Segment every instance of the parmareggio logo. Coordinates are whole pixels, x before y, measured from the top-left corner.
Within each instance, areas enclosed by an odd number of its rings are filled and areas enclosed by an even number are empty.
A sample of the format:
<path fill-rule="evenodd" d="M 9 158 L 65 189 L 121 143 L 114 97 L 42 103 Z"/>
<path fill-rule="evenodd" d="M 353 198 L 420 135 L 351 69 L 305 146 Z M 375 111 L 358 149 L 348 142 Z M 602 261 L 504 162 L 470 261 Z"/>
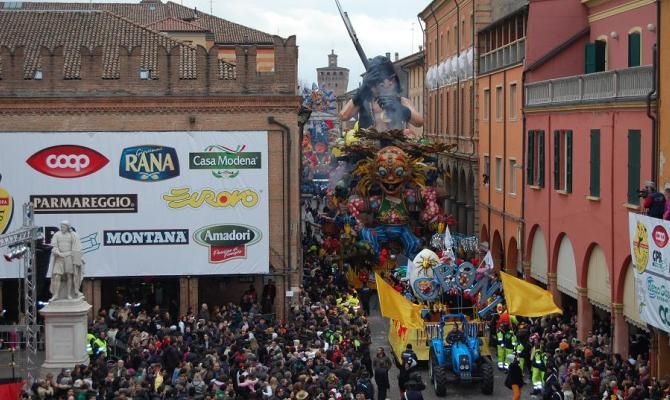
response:
<path fill-rule="evenodd" d="M 259 200 L 259 195 L 253 189 L 239 189 L 230 191 L 224 190 L 218 191 L 208 188 L 198 191 L 191 192 L 190 188 L 172 188 L 169 194 L 165 194 L 161 197 L 168 202 L 168 207 L 175 209 L 180 209 L 185 207 L 200 208 L 204 203 L 211 207 L 218 208 L 226 207 L 231 208 L 235 207 L 239 204 L 247 208 L 251 208 L 257 205 Z"/>
<path fill-rule="evenodd" d="M 651 276 L 647 276 L 647 291 L 650 299 L 656 299 L 661 302 L 670 303 L 670 292 L 665 284 L 657 285 L 653 278 Z"/>
<path fill-rule="evenodd" d="M 212 225 L 201 228 L 195 232 L 193 237 L 196 242 L 201 245 L 209 248 L 209 263 L 222 263 L 234 259 L 246 258 L 247 252 L 247 247 L 259 242 L 262 236 L 260 230 L 254 227 L 243 225 L 236 225 L 223 224 L 219 225 Z"/>

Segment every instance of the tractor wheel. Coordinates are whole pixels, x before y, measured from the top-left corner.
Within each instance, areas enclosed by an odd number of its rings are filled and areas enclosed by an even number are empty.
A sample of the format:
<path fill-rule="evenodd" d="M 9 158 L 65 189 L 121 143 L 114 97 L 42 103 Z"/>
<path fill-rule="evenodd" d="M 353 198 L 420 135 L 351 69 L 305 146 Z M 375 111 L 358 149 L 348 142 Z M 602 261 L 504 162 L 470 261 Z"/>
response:
<path fill-rule="evenodd" d="M 428 370 L 430 382 L 431 381 L 432 383 L 433 377 L 433 371 L 435 366 L 438 366 L 438 362 L 433 348 L 431 347 L 429 351 L 429 372 Z"/>
<path fill-rule="evenodd" d="M 494 371 L 492 363 L 487 359 L 482 359 L 481 365 L 482 385 L 481 389 L 483 394 L 488 395 L 492 395 L 494 387 Z"/>
<path fill-rule="evenodd" d="M 433 366 L 433 377 L 432 379 L 435 392 L 437 396 L 444 396 L 446 395 L 448 379 L 447 372 L 445 368 L 440 366 Z"/>

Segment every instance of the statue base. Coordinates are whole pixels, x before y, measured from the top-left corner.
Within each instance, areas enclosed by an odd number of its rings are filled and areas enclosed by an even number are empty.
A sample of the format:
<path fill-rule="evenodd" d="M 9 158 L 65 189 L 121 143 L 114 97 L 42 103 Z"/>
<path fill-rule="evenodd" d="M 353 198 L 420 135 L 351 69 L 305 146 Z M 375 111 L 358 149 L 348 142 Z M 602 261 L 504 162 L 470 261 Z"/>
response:
<path fill-rule="evenodd" d="M 49 372 L 59 374 L 62 368 L 71 369 L 80 364 L 88 365 L 89 359 L 86 349 L 86 339 L 88 324 L 88 313 L 92 306 L 84 300 L 80 299 L 51 301 L 40 312 L 45 321 L 45 361 L 41 366 L 40 376 L 44 376 Z"/>

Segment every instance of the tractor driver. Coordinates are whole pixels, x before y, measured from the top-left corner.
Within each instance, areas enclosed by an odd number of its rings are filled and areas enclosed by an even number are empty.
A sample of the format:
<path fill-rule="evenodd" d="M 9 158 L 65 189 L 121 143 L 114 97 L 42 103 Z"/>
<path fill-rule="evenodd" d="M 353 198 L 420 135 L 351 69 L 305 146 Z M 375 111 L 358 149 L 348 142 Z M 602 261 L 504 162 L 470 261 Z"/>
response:
<path fill-rule="evenodd" d="M 464 341 L 465 339 L 463 331 L 460 330 L 459 327 L 458 323 L 455 323 L 453 328 L 449 333 L 447 336 L 447 341 L 450 345 L 451 344 Z"/>

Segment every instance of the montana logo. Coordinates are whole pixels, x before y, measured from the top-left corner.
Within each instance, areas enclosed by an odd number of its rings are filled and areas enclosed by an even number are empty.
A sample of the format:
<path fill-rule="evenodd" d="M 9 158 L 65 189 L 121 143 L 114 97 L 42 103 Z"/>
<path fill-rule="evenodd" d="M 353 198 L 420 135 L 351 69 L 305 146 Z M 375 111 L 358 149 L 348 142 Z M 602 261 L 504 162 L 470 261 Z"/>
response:
<path fill-rule="evenodd" d="M 61 178 L 76 178 L 86 176 L 94 173 L 103 168 L 109 161 L 106 157 L 94 150 L 86 147 L 75 145 L 58 145 L 41 150 L 29 157 L 26 161 L 32 168 L 41 173 L 52 177 Z"/>
<path fill-rule="evenodd" d="M 234 259 L 246 258 L 246 254 L 247 246 L 252 245 L 260 241 L 262 236 L 260 230 L 251 226 L 243 225 L 211 225 L 199 229 L 194 234 L 194 239 L 197 243 L 210 249 L 209 258 L 209 263 L 222 263 Z"/>

